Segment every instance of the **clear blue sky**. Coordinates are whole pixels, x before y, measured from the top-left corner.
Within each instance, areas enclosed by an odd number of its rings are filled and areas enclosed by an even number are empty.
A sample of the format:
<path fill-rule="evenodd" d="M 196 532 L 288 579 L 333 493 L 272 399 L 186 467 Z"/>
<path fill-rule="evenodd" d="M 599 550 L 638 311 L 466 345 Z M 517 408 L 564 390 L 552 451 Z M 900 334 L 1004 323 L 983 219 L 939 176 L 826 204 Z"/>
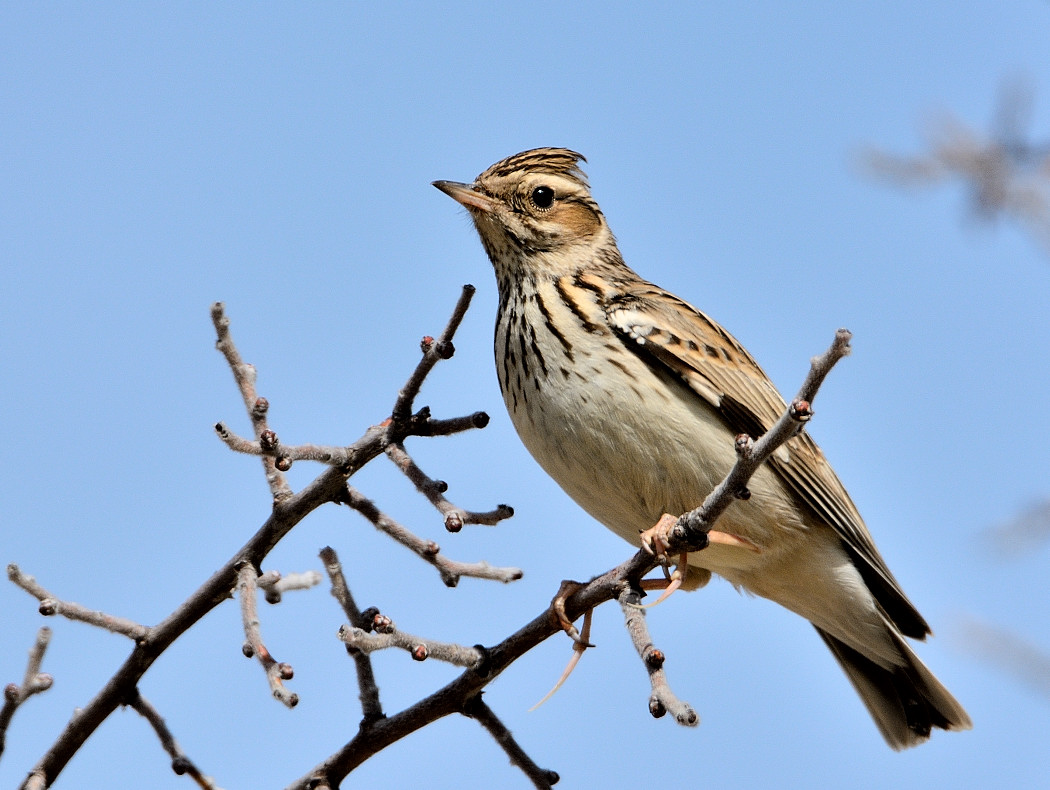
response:
<path fill-rule="evenodd" d="M 1048 649 L 1047 547 L 1009 563 L 990 555 L 984 532 L 1049 494 L 1050 262 L 1020 229 L 967 222 L 965 193 L 951 186 L 906 194 L 863 178 L 854 155 L 869 143 L 902 153 L 922 150 L 925 121 L 943 109 L 986 129 L 1003 79 L 1028 74 L 1037 92 L 1033 131 L 1050 138 L 1050 3 L 1032 1 L 890 2 L 874 3 L 575 4 L 504 8 L 496 4 L 3 4 L 0 17 L 0 561 L 18 563 L 57 595 L 150 624 L 160 620 L 246 540 L 270 509 L 257 461 L 231 454 L 212 434 L 217 419 L 248 431 L 238 394 L 213 342 L 208 305 L 225 300 L 243 356 L 256 364 L 275 428 L 285 442 L 347 443 L 385 416 L 418 354 L 419 337 L 439 332 L 463 282 L 479 286 L 452 360 L 439 366 L 420 399 L 444 417 L 485 409 L 494 417 L 485 432 L 409 444 L 420 463 L 466 508 L 513 504 L 518 514 L 502 526 L 445 535 L 438 516 L 383 459 L 353 482 L 372 499 L 456 558 L 522 566 L 527 576 L 509 587 L 469 580 L 448 591 L 433 571 L 350 512 L 329 506 L 296 529 L 266 564 L 285 572 L 319 568 L 318 548 L 336 547 L 361 605 L 378 605 L 407 631 L 470 644 L 496 642 L 542 609 L 563 577 L 585 579 L 624 560 L 632 549 L 587 517 L 541 473 L 519 444 L 501 405 L 491 358 L 495 281 L 465 213 L 429 185 L 434 178 L 469 180 L 496 159 L 529 147 L 562 144 L 585 153 L 592 185 L 631 266 L 718 318 L 747 345 L 782 389 L 791 393 L 839 325 L 853 330 L 855 350 L 821 391 L 812 430 L 848 487 L 892 568 L 937 633 L 919 652 L 971 712 L 976 728 L 898 755 L 886 748 L 843 674 L 805 621 L 720 583 L 661 605 L 649 620 L 675 689 L 700 711 L 701 727 L 688 731 L 647 714 L 647 679 L 612 606 L 597 611 L 593 649 L 561 693 L 536 712 L 525 712 L 554 682 L 570 652 L 566 639 L 551 640 L 501 677 L 485 696 L 537 762 L 560 772 L 564 787 L 699 786 L 734 788 L 1035 786 L 1044 783 L 1048 703 L 968 653 L 963 627 L 970 617 L 997 623 Z M 283 787 L 352 736 L 360 716 L 352 666 L 334 635 L 343 618 L 324 587 L 262 609 L 263 634 L 275 656 L 294 665 L 301 705 L 291 712 L 270 699 L 260 667 L 242 657 L 237 605 L 221 606 L 154 665 L 141 684 L 193 760 L 226 788 Z M 19 680 L 36 627 L 47 621 L 56 631 L 45 664 L 56 685 L 17 713 L 0 766 L 0 786 L 12 787 L 129 652 L 125 639 L 64 620 L 44 621 L 31 597 L 0 583 L 0 681 Z M 354 787 L 528 785 L 474 721 L 450 718 L 396 745 L 360 769 Z M 185 788 L 142 719 L 122 710 L 97 731 L 57 786 Z M 387 711 L 395 711 L 454 676 L 454 669 L 388 652 L 374 662 Z M 292 469 L 298 487 L 317 472 L 304 463 Z"/>

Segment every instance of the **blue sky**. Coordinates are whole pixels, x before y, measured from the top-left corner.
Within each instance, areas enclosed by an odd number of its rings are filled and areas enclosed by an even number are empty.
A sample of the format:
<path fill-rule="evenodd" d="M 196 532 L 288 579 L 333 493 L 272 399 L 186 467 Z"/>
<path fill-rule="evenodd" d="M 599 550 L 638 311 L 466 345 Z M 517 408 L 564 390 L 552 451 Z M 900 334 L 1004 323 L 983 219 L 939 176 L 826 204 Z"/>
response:
<path fill-rule="evenodd" d="M 256 365 L 275 429 L 286 442 L 348 443 L 385 416 L 417 357 L 419 337 L 439 332 L 464 282 L 479 286 L 452 359 L 435 370 L 420 399 L 443 417 L 487 409 L 492 425 L 470 435 L 409 443 L 416 458 L 464 508 L 516 507 L 512 521 L 453 534 L 391 465 L 379 459 L 353 482 L 380 506 L 458 559 L 522 566 L 526 578 L 508 587 L 469 580 L 449 591 L 433 571 L 350 512 L 329 506 L 296 528 L 266 565 L 286 572 L 319 568 L 318 548 L 335 546 L 360 604 L 378 606 L 408 632 L 470 644 L 496 642 L 543 609 L 562 578 L 587 578 L 624 560 L 632 549 L 585 515 L 541 472 L 517 441 L 500 400 L 490 354 L 495 282 L 466 214 L 429 185 L 435 179 L 469 180 L 496 159 L 530 147 L 561 144 L 585 153 L 593 190 L 634 269 L 712 314 L 746 344 L 783 391 L 792 392 L 839 325 L 854 331 L 854 354 L 835 369 L 817 401 L 812 431 L 846 483 L 895 574 L 937 633 L 919 653 L 970 710 L 976 728 L 898 755 L 886 748 L 833 659 L 805 621 L 720 583 L 661 605 L 649 619 L 673 686 L 702 716 L 694 731 L 648 716 L 646 677 L 612 606 L 597 611 L 592 650 L 557 697 L 530 714 L 570 654 L 567 640 L 549 640 L 494 683 L 485 697 L 540 765 L 559 771 L 563 787 L 625 787 L 653 781 L 723 787 L 1035 786 L 1043 782 L 1048 702 L 974 657 L 964 637 L 971 618 L 998 624 L 1049 650 L 1045 546 L 1007 562 L 990 550 L 985 532 L 1050 494 L 1048 433 L 1050 261 L 1019 228 L 971 221 L 962 189 L 901 192 L 863 177 L 855 159 L 865 146 L 920 153 L 928 121 L 943 110 L 987 129 L 1003 81 L 1026 75 L 1036 91 L 1032 130 L 1050 137 L 1050 5 L 1044 2 L 890 3 L 578 4 L 504 7 L 498 4 L 4 4 L 0 9 L 0 299 L 0 560 L 17 563 L 57 595 L 150 624 L 163 618 L 242 544 L 268 514 L 268 493 L 256 460 L 230 454 L 211 431 L 216 420 L 249 430 L 230 375 L 214 346 L 208 305 L 224 300 L 243 356 Z M 141 682 L 191 758 L 224 787 L 283 787 L 351 737 L 360 714 L 352 666 L 334 635 L 343 617 L 323 587 L 262 608 L 263 634 L 273 654 L 295 666 L 300 706 L 291 712 L 270 699 L 261 669 L 242 657 L 239 609 L 228 602 L 174 645 Z M 124 638 L 66 621 L 44 621 L 29 596 L 0 584 L 0 681 L 19 680 L 36 628 L 46 622 L 56 631 L 44 664 L 56 685 L 16 714 L 0 766 L 0 786 L 13 787 L 129 652 Z M 474 721 L 450 718 L 401 742 L 359 769 L 354 787 L 527 783 Z M 139 786 L 185 788 L 142 719 L 121 710 L 102 726 L 60 778 L 59 787 Z M 390 652 L 374 660 L 386 710 L 395 711 L 449 680 L 455 670 Z M 301 463 L 290 477 L 300 487 L 317 472 Z"/>

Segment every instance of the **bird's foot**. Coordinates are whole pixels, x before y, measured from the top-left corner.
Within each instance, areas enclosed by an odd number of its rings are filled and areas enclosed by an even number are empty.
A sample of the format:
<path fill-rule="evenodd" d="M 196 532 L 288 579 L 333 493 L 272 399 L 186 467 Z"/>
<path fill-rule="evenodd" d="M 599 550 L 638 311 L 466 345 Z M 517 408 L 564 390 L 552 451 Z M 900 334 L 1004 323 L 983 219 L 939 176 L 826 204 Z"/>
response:
<path fill-rule="evenodd" d="M 552 689 L 529 710 L 534 710 L 543 704 L 556 693 L 572 673 L 586 649 L 593 646 L 589 641 L 593 609 L 589 609 L 584 615 L 582 631 L 578 631 L 568 617 L 565 610 L 567 598 L 585 586 L 581 583 L 565 579 L 561 584 L 557 593 L 551 603 L 550 612 L 559 625 L 573 641 L 573 654 L 563 672 Z"/>
<path fill-rule="evenodd" d="M 670 534 L 677 522 L 677 517 L 665 513 L 654 526 L 642 532 L 640 536 L 642 547 L 662 563 L 667 563 L 667 552 L 670 546 Z"/>
<path fill-rule="evenodd" d="M 563 580 L 550 606 L 550 613 L 561 628 L 575 643 L 583 648 L 594 647 L 587 640 L 589 636 L 582 636 L 568 617 L 566 613 L 566 600 L 586 585 L 571 580 Z M 589 633 L 590 609 L 585 616 L 584 630 Z"/>
<path fill-rule="evenodd" d="M 687 566 L 687 553 L 682 551 L 672 572 L 668 571 L 669 561 L 667 555 L 670 545 L 669 539 L 671 531 L 677 522 L 677 517 L 665 513 L 654 526 L 641 533 L 641 542 L 644 549 L 655 556 L 661 562 L 666 579 L 648 579 L 641 582 L 642 589 L 660 589 L 664 591 L 657 600 L 638 608 L 650 608 L 661 603 L 681 587 Z"/>

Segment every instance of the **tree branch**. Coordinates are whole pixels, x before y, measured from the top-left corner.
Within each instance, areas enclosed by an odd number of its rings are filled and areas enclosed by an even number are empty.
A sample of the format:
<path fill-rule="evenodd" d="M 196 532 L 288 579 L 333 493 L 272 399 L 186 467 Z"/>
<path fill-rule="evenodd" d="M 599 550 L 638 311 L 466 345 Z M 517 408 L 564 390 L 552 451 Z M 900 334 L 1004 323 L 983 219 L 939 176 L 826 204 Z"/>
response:
<path fill-rule="evenodd" d="M 61 615 L 69 619 L 89 624 L 127 637 L 137 641 L 143 639 L 148 632 L 148 628 L 128 619 L 107 614 L 103 612 L 89 609 L 77 603 L 63 601 L 52 595 L 35 581 L 34 577 L 23 574 L 16 564 L 7 565 L 8 579 L 40 601 L 39 612 L 45 616 Z"/>
<path fill-rule="evenodd" d="M 249 563 L 244 563 L 239 567 L 237 589 L 240 600 L 245 637 L 245 642 L 241 650 L 247 658 L 257 657 L 263 667 L 272 693 L 275 699 L 290 708 L 296 707 L 299 700 L 298 695 L 290 691 L 283 685 L 283 681 L 291 679 L 293 675 L 292 667 L 286 663 L 276 661 L 262 641 L 261 628 L 257 610 L 257 576 L 255 567 Z"/>
<path fill-rule="evenodd" d="M 131 698 L 127 701 L 127 705 L 137 711 L 152 727 L 160 740 L 162 747 L 172 759 L 172 769 L 177 776 L 189 775 L 202 790 L 221 790 L 210 777 L 205 776 L 186 755 L 178 744 L 163 718 L 153 705 L 142 696 L 136 687 Z"/>
<path fill-rule="evenodd" d="M 237 579 L 238 569 L 246 563 L 258 569 L 269 552 L 304 518 L 323 503 L 344 501 L 347 479 L 380 454 L 387 444 L 418 432 L 422 435 L 432 426 L 427 413 L 400 420 L 395 430 L 390 419 L 387 425 L 371 427 L 357 440 L 346 448 L 346 461 L 339 466 L 328 468 L 298 493 L 291 492 L 282 474 L 265 458 L 264 463 L 274 500 L 273 512 L 251 538 L 220 568 L 163 621 L 147 629 L 128 657 L 92 700 L 76 711 L 61 733 L 30 773 L 21 788 L 28 790 L 50 786 L 90 736 L 114 710 L 124 702 L 156 659 L 180 636 L 215 607 L 229 598 Z M 212 306 L 212 317 L 218 336 L 217 344 L 230 365 L 258 435 L 265 429 L 266 402 L 254 393 L 255 370 L 243 362 L 233 343 L 221 302 Z M 430 358 L 426 354 L 409 380 L 413 387 L 402 389 L 396 406 L 410 411 L 412 399 L 426 375 L 441 357 Z M 473 287 L 467 286 L 442 336 L 446 354 L 451 347 L 451 339 L 469 302 Z"/>
<path fill-rule="evenodd" d="M 678 699 L 669 686 L 663 667 L 665 660 L 665 654 L 653 646 L 646 622 L 645 610 L 639 605 L 641 598 L 640 593 L 632 588 L 624 588 L 618 599 L 624 615 L 625 625 L 634 646 L 647 670 L 651 684 L 652 692 L 649 702 L 649 709 L 654 718 L 659 718 L 669 711 L 677 723 L 686 726 L 696 726 L 699 722 L 699 717 L 689 704 Z"/>
<path fill-rule="evenodd" d="M 447 715 L 463 711 L 472 699 L 520 657 L 551 636 L 562 631 L 558 618 L 549 607 L 527 624 L 495 646 L 484 650 L 484 659 L 479 666 L 469 668 L 449 684 L 400 712 L 374 722 L 363 722 L 355 737 L 300 779 L 287 786 L 286 790 L 305 790 L 320 786 L 338 788 L 342 780 L 360 764 L 389 745 Z M 770 432 L 764 435 L 748 458 L 739 461 L 698 511 L 703 518 L 704 530 L 708 529 L 746 486 L 759 464 L 793 436 L 811 412 L 802 410 L 800 403 L 793 403 Z M 606 601 L 620 599 L 639 587 L 641 577 L 657 565 L 657 560 L 647 550 L 641 549 L 625 562 L 579 587 L 564 599 L 565 616 L 572 621 Z M 828 352 L 812 361 L 811 369 L 796 400 L 812 401 L 824 378 L 836 362 L 848 353 L 849 332 L 840 330 Z M 676 721 L 688 725 L 695 724 L 695 713 L 670 692 L 657 665 L 651 672 L 654 693 L 649 708 L 654 715 L 659 715 L 659 705 L 672 712 Z M 638 640 L 648 642 L 647 635 Z"/>
<path fill-rule="evenodd" d="M 680 516 L 671 534 L 669 550 L 673 552 L 701 549 L 707 545 L 707 533 L 717 518 L 741 495 L 746 495 L 748 481 L 762 464 L 780 447 L 797 434 L 813 415 L 811 404 L 825 378 L 835 364 L 850 353 L 851 332 L 840 328 L 827 351 L 811 360 L 810 370 L 794 400 L 774 425 L 756 441 L 742 434 L 736 440 L 737 460 L 727 476 L 708 496 L 700 507 Z"/>
<path fill-rule="evenodd" d="M 496 580 L 506 583 L 520 579 L 523 573 L 520 569 L 512 567 L 495 567 L 482 560 L 476 563 L 465 563 L 451 560 L 441 554 L 439 545 L 433 541 L 420 538 L 392 518 L 381 512 L 372 501 L 351 486 L 347 485 L 343 494 L 342 502 L 360 513 L 376 527 L 415 553 L 438 570 L 443 582 L 450 587 L 456 587 L 461 576 Z"/>
<path fill-rule="evenodd" d="M 538 790 L 548 790 L 560 780 L 559 774 L 551 770 L 540 768 L 526 753 L 515 740 L 509 730 L 482 699 L 481 693 L 468 700 L 462 712 L 480 723 L 506 753 L 511 763 L 523 771 Z"/>
<path fill-rule="evenodd" d="M 358 608 L 348 587 L 342 568 L 335 551 L 330 547 L 325 547 L 319 553 L 331 583 L 331 593 L 339 603 L 352 626 L 364 629 L 370 626 L 370 619 L 365 617 Z M 353 658 L 358 678 L 363 717 L 366 722 L 384 717 L 379 697 L 379 690 L 375 680 L 371 659 L 368 654 L 352 649 L 348 644 L 347 652 Z"/>
<path fill-rule="evenodd" d="M 33 645 L 30 649 L 26 668 L 21 686 L 10 682 L 4 689 L 4 702 L 0 710 L 0 757 L 4 751 L 7 730 L 15 712 L 28 698 L 51 688 L 53 680 L 51 675 L 40 672 L 42 661 L 51 637 L 51 629 L 44 625 L 39 629 Z"/>

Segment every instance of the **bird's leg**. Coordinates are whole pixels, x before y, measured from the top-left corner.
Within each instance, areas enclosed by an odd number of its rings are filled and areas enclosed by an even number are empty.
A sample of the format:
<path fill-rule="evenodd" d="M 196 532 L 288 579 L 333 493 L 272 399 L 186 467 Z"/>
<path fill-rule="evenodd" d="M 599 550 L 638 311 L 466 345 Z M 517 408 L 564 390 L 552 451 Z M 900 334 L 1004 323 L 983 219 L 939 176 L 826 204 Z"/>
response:
<path fill-rule="evenodd" d="M 688 552 L 681 552 L 672 572 L 666 571 L 669 564 L 667 553 L 670 547 L 670 535 L 678 520 L 676 516 L 664 514 L 654 526 L 640 534 L 642 546 L 659 560 L 664 567 L 665 579 L 642 579 L 641 586 L 643 590 L 664 590 L 659 598 L 651 604 L 647 604 L 640 608 L 650 608 L 662 602 L 683 585 L 688 567 Z M 756 553 L 761 553 L 762 548 L 749 540 L 740 536 L 716 530 L 707 531 L 708 544 L 744 549 Z"/>
<path fill-rule="evenodd" d="M 641 581 L 642 590 L 660 589 L 664 591 L 657 600 L 638 608 L 650 608 L 662 602 L 681 587 L 687 565 L 687 553 L 681 552 L 673 572 L 667 570 L 669 562 L 667 555 L 670 534 L 678 519 L 670 514 L 664 514 L 654 526 L 641 533 L 641 542 L 643 547 L 660 561 L 666 578 L 662 579 L 646 579 Z"/>
<path fill-rule="evenodd" d="M 582 631 L 578 636 L 574 637 L 573 654 L 563 672 L 554 686 L 546 695 L 529 710 L 534 710 L 543 704 L 555 694 L 568 678 L 577 665 L 585 650 L 591 646 L 589 639 L 593 610 L 592 608 L 585 613 Z M 564 599 L 561 606 L 564 617 Z M 583 586 L 574 582 L 567 582 L 578 586 Z M 575 630 L 571 623 L 567 623 L 569 627 Z M 563 582 L 562 589 L 568 583 Z"/>

